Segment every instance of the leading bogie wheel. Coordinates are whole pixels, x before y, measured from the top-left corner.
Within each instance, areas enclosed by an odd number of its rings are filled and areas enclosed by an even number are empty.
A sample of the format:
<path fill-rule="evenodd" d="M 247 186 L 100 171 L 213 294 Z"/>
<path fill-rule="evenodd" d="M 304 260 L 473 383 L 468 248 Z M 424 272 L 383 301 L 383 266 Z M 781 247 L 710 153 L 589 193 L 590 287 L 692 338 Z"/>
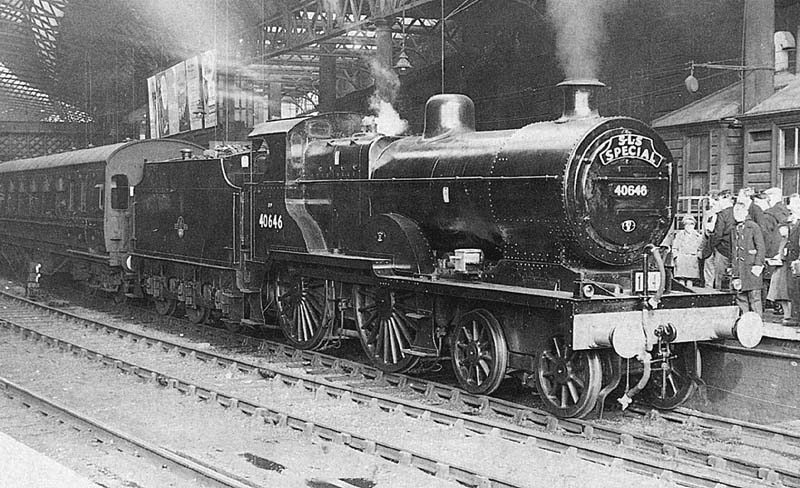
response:
<path fill-rule="evenodd" d="M 335 317 L 335 300 L 333 282 L 329 280 L 302 276 L 282 269 L 276 275 L 274 285 L 279 324 L 284 334 L 293 346 L 305 350 L 315 349 L 322 345 L 333 325 Z"/>
<path fill-rule="evenodd" d="M 683 343 L 679 344 L 671 344 L 668 349 L 658 352 L 654 349 L 652 360 L 650 380 L 642 393 L 643 401 L 658 409 L 668 410 L 676 408 L 690 398 L 696 388 L 696 383 L 694 379 L 701 376 L 701 358 L 699 350 L 695 343 Z"/>
<path fill-rule="evenodd" d="M 480 309 L 469 312 L 461 317 L 451 336 L 451 350 L 453 369 L 459 384 L 470 393 L 477 394 L 489 394 L 496 390 L 504 378 L 506 373 L 508 356 L 507 344 L 499 323 L 491 312 Z"/>
<path fill-rule="evenodd" d="M 410 353 L 420 327 L 417 320 L 423 315 L 415 305 L 415 295 L 409 292 L 395 291 L 382 287 L 374 287 L 355 285 L 353 289 L 353 300 L 355 309 L 356 327 L 364 352 L 375 367 L 386 372 L 404 372 L 412 368 L 418 363 L 419 357 Z"/>
<path fill-rule="evenodd" d="M 537 356 L 536 385 L 545 408 L 556 416 L 564 418 L 582 418 L 595 407 L 602 384 L 602 367 L 598 351 L 574 351 L 562 335 L 552 336 Z"/>

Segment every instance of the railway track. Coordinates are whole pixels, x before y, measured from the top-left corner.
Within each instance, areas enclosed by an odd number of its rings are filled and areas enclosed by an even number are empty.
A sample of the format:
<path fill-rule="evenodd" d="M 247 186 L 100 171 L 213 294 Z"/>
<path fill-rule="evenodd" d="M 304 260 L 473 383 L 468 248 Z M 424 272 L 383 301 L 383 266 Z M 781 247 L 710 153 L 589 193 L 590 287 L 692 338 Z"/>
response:
<path fill-rule="evenodd" d="M 486 397 L 476 397 L 448 386 L 402 375 L 384 374 L 370 367 L 317 353 L 295 350 L 283 345 L 241 336 L 232 346 L 265 354 L 276 365 L 290 366 L 284 369 L 255 364 L 165 341 L 149 338 L 116 328 L 72 317 L 84 327 L 115 335 L 186 358 L 192 358 L 242 373 L 259 374 L 274 381 L 312 392 L 315 396 L 340 398 L 394 412 L 409 417 L 428 420 L 462 430 L 470 435 L 478 434 L 492 436 L 522 444 L 532 444 L 548 451 L 566 453 L 603 465 L 621 467 L 689 486 L 746 486 L 781 483 L 785 486 L 800 486 L 800 475 L 788 469 L 766 466 L 722 453 L 630 432 L 591 421 L 559 420 L 542 412 L 505 401 Z M 228 408 L 235 407 L 248 415 L 263 415 L 268 409 L 217 391 L 207 391 L 196 385 L 192 386 L 178 378 L 167 377 L 160 373 L 130 366 L 134 374 L 156 379 L 182 391 L 198 394 Z M 330 379 L 345 379 L 362 383 L 369 381 L 415 393 L 430 402 L 447 404 L 451 409 L 437 407 L 342 384 Z M 34 332 L 25 332 L 24 327 L 6 321 L 4 327 L 35 336 Z M 292 370 L 307 369 L 315 374 L 294 374 Z M 473 479 L 466 483 L 481 486 L 486 481 Z M 468 415 L 457 412 L 466 409 L 472 414 Z M 50 313 L 64 314 L 52 309 Z M 199 328 L 206 335 L 207 330 Z"/>
<path fill-rule="evenodd" d="M 198 463 L 169 450 L 88 417 L 77 411 L 25 388 L 5 378 L 0 377 L 0 389 L 6 398 L 10 399 L 39 416 L 45 417 L 52 421 L 66 426 L 65 431 L 74 431 L 75 435 L 88 434 L 88 443 L 98 443 L 104 445 L 113 445 L 115 450 L 120 451 L 137 458 L 145 457 L 161 469 L 167 469 L 200 486 L 223 488 L 253 488 L 252 484 L 244 482 L 218 468 Z"/>
<path fill-rule="evenodd" d="M 292 414 L 291 411 L 279 410 L 265 404 L 234 397 L 218 389 L 209 388 L 198 382 L 177 377 L 170 373 L 94 350 L 85 345 L 49 335 L 5 319 L 1 326 L 7 331 L 15 331 L 18 337 L 32 340 L 105 365 L 127 374 L 135 376 L 160 388 L 166 388 L 195 398 L 226 411 L 239 413 L 257 425 L 273 426 L 300 433 L 305 437 L 333 444 L 392 462 L 401 467 L 417 468 L 421 472 L 443 480 L 452 480 L 468 486 L 493 487 L 517 487 L 524 486 L 492 475 L 482 474 L 481 470 L 462 467 L 427 454 L 418 452 L 378 439 L 370 438 L 330 425 L 326 425 L 308 418 Z M 150 342 L 144 337 L 125 334 L 124 339 L 131 340 L 137 348 L 162 351 L 167 360 L 175 359 L 186 364 L 187 354 L 200 351 L 177 350 L 173 345 Z M 302 383 L 289 385 L 277 378 L 273 383 L 272 395 L 281 390 L 295 397 L 298 390 L 305 393 Z M 214 364 L 213 369 L 222 366 L 224 375 L 232 377 L 244 373 L 237 364 L 219 362 Z M 36 311 L 24 311 L 16 316 L 15 322 L 37 322 Z M 311 397 L 322 401 L 325 394 L 324 389 L 316 389 Z M 258 381 L 263 381 L 256 370 L 252 370 Z M 204 363 L 209 364 L 214 359 L 206 357 Z M 60 321 L 58 327 L 65 328 Z M 52 315 L 47 321 L 53 322 Z M 99 337 L 107 341 L 108 337 Z M 190 363 L 194 369 L 198 366 Z"/>

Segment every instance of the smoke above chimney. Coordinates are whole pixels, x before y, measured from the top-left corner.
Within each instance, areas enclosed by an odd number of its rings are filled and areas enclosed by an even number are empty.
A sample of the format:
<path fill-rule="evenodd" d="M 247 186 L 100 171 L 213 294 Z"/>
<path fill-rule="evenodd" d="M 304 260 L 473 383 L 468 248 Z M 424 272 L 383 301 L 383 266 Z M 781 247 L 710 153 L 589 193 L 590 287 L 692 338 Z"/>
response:
<path fill-rule="evenodd" d="M 612 12 L 621 4 L 623 0 L 548 0 L 546 4 L 548 13 L 556 33 L 556 48 L 559 61 L 568 79 L 594 79 L 599 78 L 599 70 L 603 46 L 606 34 L 604 29 L 605 17 Z"/>

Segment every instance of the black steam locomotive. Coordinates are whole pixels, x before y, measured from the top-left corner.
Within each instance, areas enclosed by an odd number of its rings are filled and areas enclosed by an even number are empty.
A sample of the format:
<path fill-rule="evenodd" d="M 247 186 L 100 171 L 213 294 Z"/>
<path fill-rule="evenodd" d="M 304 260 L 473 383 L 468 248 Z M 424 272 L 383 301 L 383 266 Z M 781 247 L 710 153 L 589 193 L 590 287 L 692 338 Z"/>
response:
<path fill-rule="evenodd" d="M 437 95 L 427 102 L 423 135 L 403 138 L 385 136 L 366 130 L 360 114 L 339 113 L 267 122 L 252 131 L 252 151 L 222 158 L 147 159 L 130 191 L 135 213 L 118 291 L 127 296 L 149 296 L 162 314 L 173 313 L 179 305 L 192 321 L 203 321 L 213 314 L 232 328 L 277 324 L 295 347 L 320 349 L 347 337 L 358 337 L 371 363 L 386 371 L 404 371 L 450 356 L 457 381 L 470 392 L 489 395 L 509 373 L 536 387 L 546 407 L 558 416 L 577 417 L 587 414 L 619 385 L 625 369 L 627 389 L 619 399 L 624 408 L 640 390 L 656 407 L 673 408 L 689 398 L 699 378 L 700 360 L 695 342 L 735 336 L 746 346 L 755 346 L 761 338 L 761 319 L 752 313 L 740 317 L 732 295 L 688 289 L 669 279 L 658 246 L 671 225 L 677 196 L 674 164 L 666 145 L 649 127 L 631 118 L 600 118 L 592 104 L 597 82 L 564 83 L 566 105 L 562 118 L 505 131 L 475 131 L 473 102 L 461 95 Z"/>

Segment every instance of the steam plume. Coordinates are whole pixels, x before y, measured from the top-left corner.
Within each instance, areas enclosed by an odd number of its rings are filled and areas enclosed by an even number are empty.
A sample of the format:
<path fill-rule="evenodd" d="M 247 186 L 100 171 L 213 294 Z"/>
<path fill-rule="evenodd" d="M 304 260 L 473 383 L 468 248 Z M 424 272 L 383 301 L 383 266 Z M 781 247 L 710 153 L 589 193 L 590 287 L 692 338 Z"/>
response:
<path fill-rule="evenodd" d="M 599 77 L 599 64 L 601 57 L 601 50 L 605 40 L 604 17 L 615 9 L 621 0 L 547 0 L 547 9 L 556 30 L 556 44 L 558 57 L 567 78 L 572 79 L 591 79 Z"/>
<path fill-rule="evenodd" d="M 384 66 L 375 58 L 369 58 L 368 64 L 375 81 L 375 93 L 370 97 L 369 104 L 370 108 L 375 114 L 374 122 L 376 123 L 378 132 L 391 136 L 403 134 L 408 128 L 408 122 L 402 119 L 392 105 L 396 98 L 400 87 L 399 76 L 392 70 Z"/>

